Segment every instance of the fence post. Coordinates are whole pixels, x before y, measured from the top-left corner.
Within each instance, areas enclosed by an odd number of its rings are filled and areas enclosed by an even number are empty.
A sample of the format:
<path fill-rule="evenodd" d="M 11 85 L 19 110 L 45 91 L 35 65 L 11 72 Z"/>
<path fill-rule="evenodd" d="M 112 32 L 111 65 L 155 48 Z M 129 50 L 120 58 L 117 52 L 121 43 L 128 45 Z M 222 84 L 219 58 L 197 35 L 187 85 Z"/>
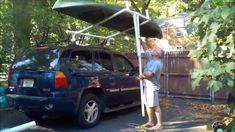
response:
<path fill-rule="evenodd" d="M 211 100 L 211 103 L 214 103 L 214 90 L 210 88 L 210 94 L 211 98 L 210 96 Z"/>
<path fill-rule="evenodd" d="M 166 93 L 168 98 L 169 96 L 169 86 L 168 88 L 169 84 L 168 86 L 169 81 L 167 80 L 169 80 L 168 76 L 169 70 L 168 72 L 169 59 L 168 61 L 169 57 L 168 59 L 169 55 L 169 52 L 166 52 Z"/>

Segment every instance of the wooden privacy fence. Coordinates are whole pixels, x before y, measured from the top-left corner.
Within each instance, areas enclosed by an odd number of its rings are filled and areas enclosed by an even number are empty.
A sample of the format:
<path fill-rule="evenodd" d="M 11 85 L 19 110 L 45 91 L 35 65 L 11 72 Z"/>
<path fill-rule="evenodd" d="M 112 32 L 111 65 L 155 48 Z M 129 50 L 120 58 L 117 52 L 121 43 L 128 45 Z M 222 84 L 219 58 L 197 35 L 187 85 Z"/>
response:
<path fill-rule="evenodd" d="M 161 86 L 160 93 L 166 96 L 171 97 L 195 98 L 200 99 L 205 99 L 209 100 L 214 101 L 214 99 L 227 99 L 229 91 L 227 91 L 229 90 L 224 88 L 214 93 L 211 89 L 207 90 L 205 85 L 203 82 L 198 88 L 197 86 L 196 90 L 192 90 L 192 86 L 191 75 L 193 71 L 194 68 L 198 68 L 201 66 L 199 61 L 198 60 L 198 59 L 191 60 L 188 56 L 189 51 L 171 51 L 169 52 L 165 52 L 161 59 L 162 59 L 163 63 L 163 71 L 161 77 Z M 137 55 L 135 54 L 127 54 L 127 56 L 131 59 L 134 64 L 138 65 Z M 144 67 L 146 63 L 145 54 L 142 54 L 142 61 Z"/>

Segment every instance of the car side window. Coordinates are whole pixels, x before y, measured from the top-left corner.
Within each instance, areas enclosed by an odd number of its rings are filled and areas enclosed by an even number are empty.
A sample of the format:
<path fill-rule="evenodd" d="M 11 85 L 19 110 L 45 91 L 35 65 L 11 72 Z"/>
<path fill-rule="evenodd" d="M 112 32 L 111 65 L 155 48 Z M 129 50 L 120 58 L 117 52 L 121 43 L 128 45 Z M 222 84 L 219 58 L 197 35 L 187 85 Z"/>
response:
<path fill-rule="evenodd" d="M 91 72 L 92 70 L 92 52 L 88 51 L 76 51 L 72 52 L 70 59 L 69 66 L 72 71 L 84 71 Z"/>
<path fill-rule="evenodd" d="M 113 71 L 113 67 L 110 54 L 102 52 L 96 52 L 95 55 L 94 70 L 95 71 Z"/>
<path fill-rule="evenodd" d="M 129 72 L 132 68 L 132 66 L 128 60 L 124 57 L 120 55 L 116 54 L 114 54 L 114 60 L 116 64 L 118 72 Z"/>

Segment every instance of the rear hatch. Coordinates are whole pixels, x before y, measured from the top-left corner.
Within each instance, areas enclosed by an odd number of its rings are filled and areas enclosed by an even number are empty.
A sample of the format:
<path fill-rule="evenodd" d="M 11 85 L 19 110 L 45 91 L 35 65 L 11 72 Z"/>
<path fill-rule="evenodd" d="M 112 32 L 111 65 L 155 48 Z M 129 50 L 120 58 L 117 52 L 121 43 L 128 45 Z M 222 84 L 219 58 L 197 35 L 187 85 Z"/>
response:
<path fill-rule="evenodd" d="M 49 47 L 42 47 L 40 48 L 30 49 L 25 52 L 20 56 L 16 58 L 12 65 L 10 70 L 9 83 L 9 87 L 12 93 L 23 95 L 36 96 L 49 96 L 51 91 L 54 87 L 54 79 L 57 67 L 58 62 L 61 52 L 62 51 L 58 48 Z"/>

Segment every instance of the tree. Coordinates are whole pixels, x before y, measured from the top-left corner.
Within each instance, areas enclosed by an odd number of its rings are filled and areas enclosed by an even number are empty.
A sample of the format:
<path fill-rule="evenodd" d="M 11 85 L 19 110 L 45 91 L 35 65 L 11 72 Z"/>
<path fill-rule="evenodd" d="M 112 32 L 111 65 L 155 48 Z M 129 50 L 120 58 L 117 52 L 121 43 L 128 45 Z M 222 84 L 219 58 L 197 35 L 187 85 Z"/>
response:
<path fill-rule="evenodd" d="M 151 0 L 146 0 L 148 1 L 144 0 L 141 0 L 141 2 L 136 1 L 138 2 L 133 1 L 135 0 L 130 0 L 131 2 L 132 7 L 136 10 L 135 11 L 139 12 L 145 15 L 146 15 L 146 11 L 148 8 L 150 4 Z M 139 5 L 138 7 L 139 2 L 141 5 L 141 9 L 139 9 Z"/>
<path fill-rule="evenodd" d="M 8 69 L 6 68 L 9 66 L 4 64 L 9 64 L 12 60 L 11 61 L 12 55 L 12 41 L 13 35 L 12 37 L 12 32 L 8 32 L 11 31 L 12 31 L 12 24 L 11 26 L 10 22 L 12 19 L 12 14 L 9 14 L 12 12 L 11 7 L 11 6 L 7 1 L 3 0 L 4 1 L 0 1 L 0 72 L 4 72 Z"/>
<path fill-rule="evenodd" d="M 0 0 L 1 4 L 0 9 L 0 54 L 2 63 L 9 63 L 5 61 L 6 57 L 12 61 L 15 55 L 24 50 L 42 43 L 51 44 L 55 43 L 61 45 L 65 44 L 61 42 L 69 40 L 69 35 L 64 32 L 67 30 L 78 30 L 89 25 L 88 23 L 84 22 L 68 16 L 64 15 L 52 10 L 52 8 L 56 0 L 21 0 L 23 1 L 15 0 Z M 173 15 L 175 11 L 179 12 L 187 9 L 187 4 L 181 0 L 160 0 L 156 1 L 150 0 L 129 0 L 131 4 L 131 8 L 136 10 L 145 15 L 145 10 L 148 9 L 150 14 L 151 18 L 155 19 L 160 16 L 164 17 Z M 134 41 L 130 35 L 128 43 L 123 39 L 124 37 L 120 35 L 114 39 L 116 39 L 115 44 L 109 47 L 113 50 L 124 52 L 135 52 L 136 48 L 134 44 Z M 96 2 L 119 5 L 125 8 L 125 1 L 121 0 L 96 0 Z M 101 35 L 110 34 L 110 30 L 97 28 L 91 30 L 93 30 Z M 95 40 L 88 40 L 92 43 L 100 43 L 99 41 Z M 168 10 L 171 8 L 173 9 L 170 5 L 175 5 L 173 10 Z"/>
<path fill-rule="evenodd" d="M 235 2 L 231 0 L 227 0 L 227 3 L 223 0 L 206 0 L 199 9 L 195 11 L 192 19 L 192 23 L 188 27 L 189 33 L 195 33 L 200 41 L 200 44 L 195 46 L 194 50 L 191 50 L 189 55 L 192 59 L 196 57 L 199 58 L 202 64 L 202 68 L 198 69 L 195 69 L 191 77 L 193 81 L 192 86 L 194 90 L 202 81 L 207 81 L 207 89 L 211 89 L 216 92 L 222 88 L 229 88 L 235 96 L 234 80 L 235 62 L 235 51 L 234 47 L 235 29 L 235 22 L 234 24 L 235 16 Z"/>
<path fill-rule="evenodd" d="M 20 0 L 22 1 L 16 0 L 11 0 L 13 6 L 13 10 L 12 15 L 13 13 L 13 19 L 12 23 L 14 36 L 15 46 L 15 50 L 21 49 L 22 47 L 29 48 L 30 46 L 30 37 L 31 29 L 32 25 L 30 19 L 31 21 L 30 1 L 28 0 Z"/>

